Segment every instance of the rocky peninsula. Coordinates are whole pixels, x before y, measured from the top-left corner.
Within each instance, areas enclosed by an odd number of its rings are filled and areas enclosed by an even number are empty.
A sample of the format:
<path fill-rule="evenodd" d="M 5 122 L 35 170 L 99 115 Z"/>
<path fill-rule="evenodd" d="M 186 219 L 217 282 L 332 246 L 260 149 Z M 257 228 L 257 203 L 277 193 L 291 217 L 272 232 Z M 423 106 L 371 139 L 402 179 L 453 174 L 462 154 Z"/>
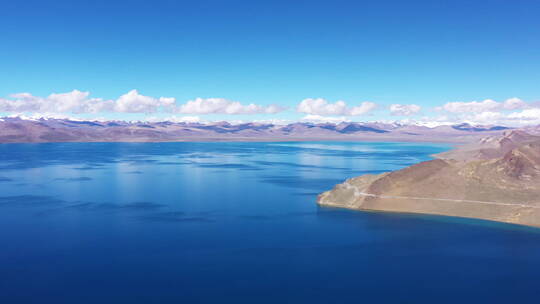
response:
<path fill-rule="evenodd" d="M 431 214 L 482 219 L 540 227 L 540 136 L 532 135 L 522 130 L 513 130 L 504 132 L 501 136 L 488 136 L 472 144 L 465 145 L 451 151 L 435 155 L 435 159 L 417 164 L 401 170 L 375 175 L 365 175 L 349 179 L 330 190 L 319 195 L 318 204 L 325 206 L 340 207 L 361 210 Z"/>

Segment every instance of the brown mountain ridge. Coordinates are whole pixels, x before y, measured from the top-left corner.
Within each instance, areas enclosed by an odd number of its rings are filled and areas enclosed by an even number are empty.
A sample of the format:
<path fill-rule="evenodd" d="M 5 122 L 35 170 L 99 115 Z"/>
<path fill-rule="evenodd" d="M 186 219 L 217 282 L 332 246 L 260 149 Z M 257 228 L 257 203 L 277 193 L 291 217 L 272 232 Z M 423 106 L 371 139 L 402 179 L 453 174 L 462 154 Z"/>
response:
<path fill-rule="evenodd" d="M 540 226 L 540 136 L 534 136 L 519 130 L 505 132 L 502 136 L 484 138 L 477 143 L 464 146 L 452 151 L 436 155 L 437 159 L 423 162 L 397 171 L 374 175 L 366 175 L 349 179 L 332 189 L 319 195 L 318 200 L 319 205 L 365 210 L 433 214 L 483 219 L 534 226 Z"/>

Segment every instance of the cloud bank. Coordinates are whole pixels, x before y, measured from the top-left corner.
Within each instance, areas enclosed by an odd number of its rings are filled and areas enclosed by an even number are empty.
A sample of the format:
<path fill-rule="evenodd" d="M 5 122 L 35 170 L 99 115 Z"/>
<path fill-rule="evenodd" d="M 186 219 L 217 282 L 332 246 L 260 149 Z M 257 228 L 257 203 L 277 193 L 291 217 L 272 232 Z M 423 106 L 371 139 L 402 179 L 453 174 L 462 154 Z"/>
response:
<path fill-rule="evenodd" d="M 277 104 L 265 105 L 236 101 L 223 98 L 196 98 L 180 104 L 174 97 L 155 97 L 143 95 L 136 90 L 132 90 L 114 99 L 93 98 L 87 91 L 74 90 L 66 93 L 54 93 L 45 97 L 35 96 L 29 93 L 19 93 L 10 95 L 6 98 L 0 98 L 0 112 L 31 117 L 68 117 L 73 114 L 124 113 L 134 113 L 145 114 L 149 120 L 186 121 L 192 122 L 205 121 L 198 116 L 211 115 L 274 115 L 285 111 L 289 108 Z M 291 121 L 336 122 L 358 120 L 360 116 L 372 114 L 376 108 L 385 109 L 377 112 L 376 119 L 388 119 L 392 116 L 405 116 L 401 121 L 413 121 L 411 117 L 415 117 L 414 121 L 426 125 L 456 124 L 466 122 L 472 124 L 518 126 L 540 124 L 540 103 L 528 103 L 516 97 L 500 101 L 488 99 L 480 101 L 460 101 L 448 102 L 436 108 L 424 108 L 416 104 L 401 104 L 397 103 L 381 107 L 376 103 L 367 101 L 356 105 L 349 105 L 344 101 L 330 102 L 323 98 L 305 98 L 296 105 L 296 119 L 294 111 L 290 111 L 286 116 L 273 116 L 264 119 L 275 121 Z M 304 115 L 298 117 L 298 112 Z M 101 119 L 106 115 L 100 115 Z"/>
<path fill-rule="evenodd" d="M 67 93 L 54 93 L 46 97 L 35 96 L 29 93 L 24 93 L 12 94 L 9 99 L 4 99 L 0 98 L 0 111 L 7 112 L 26 112 L 49 113 L 73 113 L 77 114 L 88 113 L 112 112 L 127 113 L 152 113 L 157 111 L 161 108 L 166 108 L 174 105 L 174 98 L 167 98 L 165 97 L 155 98 L 139 94 L 137 90 L 132 90 L 115 100 L 106 100 L 99 98 L 89 98 L 90 93 L 74 90 Z"/>
<path fill-rule="evenodd" d="M 307 122 L 320 123 L 334 123 L 347 122 L 351 120 L 349 119 L 344 116 L 339 117 L 329 116 L 325 116 L 309 114 L 301 118 L 301 121 Z"/>
<path fill-rule="evenodd" d="M 446 111 L 452 113 L 468 113 L 472 112 L 475 113 L 499 111 L 506 110 L 510 110 L 523 109 L 528 107 L 528 104 L 518 98 L 514 97 L 506 100 L 503 102 L 498 102 L 491 99 L 487 99 L 480 102 L 476 101 L 466 102 L 451 102 L 447 103 L 441 107 L 438 107 L 437 110 L 442 111 L 440 110 Z"/>
<path fill-rule="evenodd" d="M 107 100 L 100 98 L 90 98 L 90 93 L 74 90 L 67 93 L 54 93 L 46 97 L 35 96 L 29 93 L 19 93 L 10 95 L 8 99 L 0 98 L 0 112 L 9 112 L 22 113 L 26 112 L 41 113 L 71 113 L 78 114 L 107 112 L 124 113 L 143 113 L 147 114 L 159 112 L 169 113 L 192 114 L 275 114 L 283 111 L 287 108 L 276 105 L 263 106 L 252 103 L 245 105 L 237 101 L 232 101 L 222 98 L 197 98 L 180 105 L 176 105 L 176 99 L 172 97 L 161 97 L 157 98 L 143 95 L 136 90 L 132 90 L 115 100 Z"/>
<path fill-rule="evenodd" d="M 275 114 L 283 111 L 287 108 L 276 105 L 263 106 L 254 104 L 243 105 L 237 101 L 232 101 L 221 98 L 196 98 L 195 100 L 191 100 L 184 104 L 177 107 L 175 112 L 185 114 Z"/>
<path fill-rule="evenodd" d="M 375 109 L 378 106 L 372 102 L 363 102 L 358 106 L 352 107 L 348 107 L 344 101 L 338 101 L 334 103 L 329 103 L 326 99 L 320 98 L 308 98 L 301 101 L 297 108 L 298 112 L 312 115 L 327 116 L 357 116 L 366 114 Z"/>
<path fill-rule="evenodd" d="M 458 102 L 449 102 L 440 107 L 435 108 L 436 111 L 446 113 L 442 116 L 439 116 L 438 120 L 444 120 L 448 123 L 457 123 L 466 122 L 472 124 L 499 125 L 512 126 L 520 126 L 536 124 L 540 124 L 540 104 L 536 103 L 528 103 L 516 97 L 513 97 L 500 102 L 490 99 L 486 99 L 482 101 Z M 428 116 L 423 119 L 430 119 Z"/>
<path fill-rule="evenodd" d="M 408 116 L 416 114 L 421 111 L 421 107 L 417 105 L 413 104 L 408 105 L 396 104 L 392 104 L 390 107 L 390 111 L 391 115 L 398 116 Z"/>

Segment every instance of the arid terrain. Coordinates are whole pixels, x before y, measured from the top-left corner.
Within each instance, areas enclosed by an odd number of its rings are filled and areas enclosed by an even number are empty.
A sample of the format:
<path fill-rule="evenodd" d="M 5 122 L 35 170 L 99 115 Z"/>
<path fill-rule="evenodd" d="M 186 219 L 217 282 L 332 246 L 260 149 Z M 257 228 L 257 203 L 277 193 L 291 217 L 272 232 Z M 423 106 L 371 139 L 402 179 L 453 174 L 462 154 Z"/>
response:
<path fill-rule="evenodd" d="M 319 195 L 318 200 L 319 205 L 364 210 L 432 214 L 483 219 L 534 226 L 540 226 L 540 136 L 532 135 L 522 130 L 505 131 L 503 135 L 486 137 L 475 143 L 461 146 L 454 150 L 436 155 L 436 159 L 420 163 L 401 170 L 377 175 L 366 175 L 349 179 L 332 189 Z M 537 129 L 528 127 L 529 131 Z"/>
<path fill-rule="evenodd" d="M 341 122 L 337 124 L 329 123 L 313 123 L 301 122 L 284 125 L 279 125 L 267 123 L 251 123 L 233 124 L 226 122 L 200 123 L 176 122 L 165 121 L 159 122 L 91 121 L 60 119 L 23 119 L 16 117 L 6 118 L 0 118 L 0 143 L 49 142 L 154 142 L 177 141 L 281 141 L 341 140 L 436 142 L 467 143 L 488 135 L 498 135 L 509 128 L 499 126 L 473 126 L 466 124 L 461 124 L 449 126 L 428 127 L 414 124 Z"/>

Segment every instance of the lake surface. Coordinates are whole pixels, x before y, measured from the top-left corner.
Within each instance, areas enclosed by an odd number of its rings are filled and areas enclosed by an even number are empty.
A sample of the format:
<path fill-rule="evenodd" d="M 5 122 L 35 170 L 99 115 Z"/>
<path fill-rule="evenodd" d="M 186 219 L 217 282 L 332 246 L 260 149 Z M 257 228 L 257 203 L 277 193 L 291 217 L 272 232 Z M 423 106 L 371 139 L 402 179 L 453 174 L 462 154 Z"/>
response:
<path fill-rule="evenodd" d="M 349 177 L 398 169 L 428 159 L 430 155 L 450 148 L 446 144 L 303 142 L 298 143 L 90 143 L 30 144 L 0 145 L 0 303 L 431 303 L 538 303 L 540 275 L 540 229 L 473 220 L 433 216 L 364 212 L 317 207 L 316 195 Z"/>

